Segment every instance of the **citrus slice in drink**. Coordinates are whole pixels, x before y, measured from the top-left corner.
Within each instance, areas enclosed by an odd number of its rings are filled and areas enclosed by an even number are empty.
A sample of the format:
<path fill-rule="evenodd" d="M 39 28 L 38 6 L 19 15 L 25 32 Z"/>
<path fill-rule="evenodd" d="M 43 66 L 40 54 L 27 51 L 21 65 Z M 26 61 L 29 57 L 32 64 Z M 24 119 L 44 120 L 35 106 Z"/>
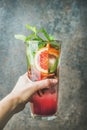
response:
<path fill-rule="evenodd" d="M 53 48 L 52 48 L 45 47 L 41 49 L 36 52 L 35 59 L 35 66 L 37 69 L 38 70 L 42 73 L 47 74 L 48 74 L 49 71 L 49 69 L 52 74 L 56 69 L 58 67 L 54 64 L 57 64 L 57 61 L 59 54 L 58 50 L 57 50 Z"/>
<path fill-rule="evenodd" d="M 48 73 L 48 48 L 44 47 L 46 48 L 43 48 L 36 52 L 35 59 L 35 65 L 38 70 L 43 73 Z"/>
<path fill-rule="evenodd" d="M 50 74 L 56 73 L 57 69 L 57 67 L 59 60 L 58 62 L 59 57 L 58 59 L 59 55 L 59 51 L 53 48 L 50 48 L 49 51 L 49 74 L 52 73 Z"/>

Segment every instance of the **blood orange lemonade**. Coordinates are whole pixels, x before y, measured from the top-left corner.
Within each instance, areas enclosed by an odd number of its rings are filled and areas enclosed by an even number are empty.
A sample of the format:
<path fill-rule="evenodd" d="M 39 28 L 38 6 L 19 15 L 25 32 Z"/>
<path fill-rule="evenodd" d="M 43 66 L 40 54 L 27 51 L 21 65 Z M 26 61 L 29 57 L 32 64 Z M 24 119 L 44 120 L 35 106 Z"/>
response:
<path fill-rule="evenodd" d="M 49 41 L 51 42 L 45 41 L 42 42 L 38 41 L 28 41 L 30 42 L 26 43 L 26 54 L 28 70 L 28 75 L 29 79 L 33 81 L 33 82 L 46 79 L 47 78 L 58 78 L 59 74 L 59 67 L 60 51 L 60 42 L 58 41 Z M 31 113 L 32 117 L 37 118 L 43 119 L 47 117 L 56 117 L 56 115 L 58 104 L 58 85 L 54 86 L 51 86 L 48 88 L 37 91 L 33 96 L 31 100 L 30 106 L 31 110 Z"/>
<path fill-rule="evenodd" d="M 29 79 L 33 82 L 43 80 L 47 78 L 58 78 L 58 81 L 59 81 L 59 63 L 61 47 L 61 42 L 57 40 L 54 40 L 54 36 L 51 35 L 42 27 L 38 29 L 36 26 L 32 26 L 28 24 L 26 24 L 26 29 L 28 29 L 31 33 L 27 36 L 20 34 L 16 34 L 15 37 L 16 39 L 21 40 L 26 44 L 26 55 L 28 71 L 28 75 Z M 32 97 L 31 102 L 30 100 L 31 115 L 33 118 L 40 119 L 44 119 L 51 120 L 57 117 L 56 115 L 57 111 L 58 103 L 58 92 L 59 82 L 58 83 L 58 85 L 53 86 L 49 86 L 49 88 L 43 89 L 40 90 L 35 93 Z"/>

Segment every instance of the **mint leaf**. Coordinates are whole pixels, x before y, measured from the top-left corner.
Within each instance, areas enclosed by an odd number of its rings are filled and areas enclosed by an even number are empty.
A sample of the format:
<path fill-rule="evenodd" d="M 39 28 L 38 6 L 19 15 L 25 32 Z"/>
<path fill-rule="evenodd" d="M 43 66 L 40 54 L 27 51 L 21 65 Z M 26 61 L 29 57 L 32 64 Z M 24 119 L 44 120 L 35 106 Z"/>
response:
<path fill-rule="evenodd" d="M 44 40 L 48 41 L 51 41 L 51 43 L 54 39 L 54 37 L 48 34 L 46 30 L 44 28 L 40 29 L 38 29 L 34 26 L 30 26 L 29 24 L 26 24 L 26 28 L 31 31 L 33 32 L 28 36 L 20 35 L 15 35 L 15 38 L 23 41 L 26 42 L 33 40 L 42 41 L 46 41 Z M 42 32 L 42 36 L 43 35 L 45 39 L 43 39 L 40 35 Z M 53 43 L 54 45 L 56 44 L 54 43 Z"/>
<path fill-rule="evenodd" d="M 29 41 L 34 39 L 35 35 L 35 33 L 34 33 L 30 34 L 30 35 L 26 37 L 25 42 Z"/>
<path fill-rule="evenodd" d="M 51 35 L 49 35 L 50 40 L 54 40 L 54 37 Z"/>
<path fill-rule="evenodd" d="M 42 38 L 37 35 L 36 36 L 33 40 L 42 41 L 44 41 Z"/>
<path fill-rule="evenodd" d="M 45 37 L 46 37 L 49 42 L 50 40 L 50 38 L 48 34 L 44 28 L 43 27 L 40 31 L 39 29 L 39 32 L 42 32 Z"/>
<path fill-rule="evenodd" d="M 42 41 L 40 42 L 39 40 L 38 47 L 40 49 L 46 46 L 48 44 L 45 42 L 44 41 L 42 45 Z"/>
<path fill-rule="evenodd" d="M 16 34 L 15 37 L 16 39 L 20 40 L 25 41 L 26 37 L 26 36 L 20 34 Z"/>
<path fill-rule="evenodd" d="M 36 27 L 31 26 L 28 24 L 26 24 L 26 28 L 32 31 L 33 31 L 36 35 L 37 31 Z"/>

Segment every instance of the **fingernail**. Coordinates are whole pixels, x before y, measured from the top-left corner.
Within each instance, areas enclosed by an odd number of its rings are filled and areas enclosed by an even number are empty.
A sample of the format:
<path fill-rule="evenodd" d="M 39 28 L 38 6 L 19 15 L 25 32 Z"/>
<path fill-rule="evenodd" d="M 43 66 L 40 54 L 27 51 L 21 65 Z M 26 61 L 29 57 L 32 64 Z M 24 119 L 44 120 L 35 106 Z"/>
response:
<path fill-rule="evenodd" d="M 53 79 L 53 81 L 52 82 L 56 84 L 58 81 L 57 79 Z"/>

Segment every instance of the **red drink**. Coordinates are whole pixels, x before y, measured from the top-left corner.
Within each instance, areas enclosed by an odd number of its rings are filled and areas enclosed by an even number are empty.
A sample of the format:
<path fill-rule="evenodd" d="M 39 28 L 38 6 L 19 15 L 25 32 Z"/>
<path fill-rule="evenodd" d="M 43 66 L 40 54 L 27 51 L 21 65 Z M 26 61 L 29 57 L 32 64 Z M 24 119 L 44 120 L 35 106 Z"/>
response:
<path fill-rule="evenodd" d="M 41 95 L 37 93 L 34 95 L 32 101 L 34 103 L 31 103 L 32 110 L 33 114 L 41 115 L 46 116 L 50 116 L 56 113 L 57 111 L 57 104 L 58 100 L 57 96 L 58 98 L 56 90 L 54 90 L 54 88 L 49 89 L 51 90 L 42 90 Z"/>
<path fill-rule="evenodd" d="M 59 45 L 58 41 L 53 41 L 49 43 L 47 41 L 41 42 L 36 41 L 32 41 L 27 44 L 26 52 L 27 56 L 28 72 L 28 76 L 31 80 L 35 82 L 36 81 L 42 80 L 48 78 L 58 78 L 58 66 L 60 54 L 60 43 Z M 44 89 L 40 90 L 34 94 L 31 100 L 30 106 L 31 108 L 31 112 L 33 117 L 39 117 L 41 120 L 44 117 L 50 117 L 55 115 L 57 111 L 58 99 L 58 85 L 54 86 L 53 86 L 48 89 Z"/>

